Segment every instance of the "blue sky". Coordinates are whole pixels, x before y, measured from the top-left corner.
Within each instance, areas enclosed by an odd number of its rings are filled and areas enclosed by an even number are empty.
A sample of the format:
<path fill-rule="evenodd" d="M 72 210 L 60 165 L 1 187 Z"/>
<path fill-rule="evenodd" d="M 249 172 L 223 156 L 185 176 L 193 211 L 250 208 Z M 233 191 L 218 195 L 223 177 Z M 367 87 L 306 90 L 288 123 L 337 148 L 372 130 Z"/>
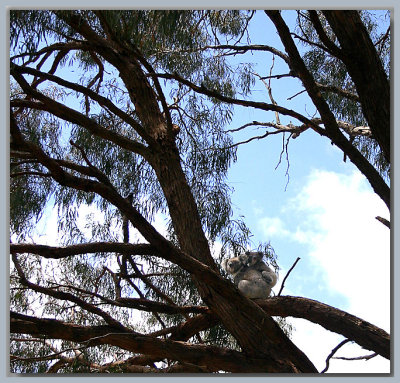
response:
<path fill-rule="evenodd" d="M 253 234 L 254 248 L 260 243 L 269 241 L 277 254 L 281 281 L 297 258 L 301 258 L 286 282 L 283 294 L 301 296 L 317 300 L 349 312 L 383 328 L 389 332 L 389 275 L 390 237 L 389 230 L 376 220 L 375 216 L 379 215 L 389 219 L 389 213 L 385 205 L 373 192 L 369 184 L 352 163 L 343 161 L 343 154 L 326 139 L 308 130 L 289 143 L 289 182 L 286 187 L 286 153 L 282 158 L 281 164 L 276 168 L 282 148 L 282 135 L 276 135 L 240 146 L 238 150 L 238 160 L 229 171 L 228 183 L 234 188 L 233 201 L 236 214 L 245 215 L 245 220 Z M 294 335 L 294 340 L 310 357 L 319 370 L 323 369 L 326 357 L 342 338 L 301 320 L 292 320 L 297 330 Z M 301 90 L 298 80 L 281 80 L 272 80 L 271 86 L 274 98 L 284 107 L 312 115 L 315 109 L 304 94 L 290 100 L 286 100 Z M 367 362 L 332 361 L 329 372 L 387 372 L 390 364 L 382 358 L 376 358 Z M 265 15 L 261 13 L 253 26 L 251 34 L 252 44 L 264 44 L 279 47 L 275 30 Z M 275 121 L 274 114 L 242 108 L 237 110 L 231 130 L 251 121 Z M 253 53 L 259 63 L 259 74 L 268 75 L 271 64 L 271 54 Z M 248 128 L 244 131 L 234 133 L 236 143 L 255 135 L 261 135 L 265 131 Z M 346 346 L 337 355 L 360 356 L 369 353 L 354 346 Z M 274 74 L 288 73 L 286 65 L 280 66 L 283 61 L 275 57 Z M 269 102 L 264 86 L 261 82 L 257 87 L 259 99 Z M 379 301 L 379 307 L 371 307 L 371 301 Z M 286 16 L 287 21 L 294 20 L 292 13 Z M 284 116 L 280 116 L 282 123 L 290 122 Z M 280 287 L 279 283 L 274 289 L 277 294 Z"/>

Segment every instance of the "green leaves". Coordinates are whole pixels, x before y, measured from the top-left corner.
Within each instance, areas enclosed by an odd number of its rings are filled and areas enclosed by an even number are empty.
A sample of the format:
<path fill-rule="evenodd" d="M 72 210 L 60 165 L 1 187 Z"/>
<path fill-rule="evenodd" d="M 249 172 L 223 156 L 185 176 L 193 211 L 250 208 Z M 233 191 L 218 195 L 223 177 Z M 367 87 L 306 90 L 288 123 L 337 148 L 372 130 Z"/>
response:
<path fill-rule="evenodd" d="M 178 73 L 187 80 L 232 98 L 238 92 L 248 95 L 254 82 L 251 65 L 231 64 L 226 56 L 208 48 L 208 46 L 240 39 L 244 34 L 248 23 L 254 12 L 228 11 L 39 11 L 11 11 L 11 61 L 19 66 L 20 72 L 10 73 L 21 85 L 12 84 L 11 107 L 21 138 L 18 145 L 11 146 L 11 235 L 19 240 L 37 234 L 34 229 L 42 214 L 51 209 L 57 209 L 60 246 L 86 242 L 122 240 L 121 213 L 112 202 L 82 188 L 66 187 L 54 181 L 51 173 L 32 152 L 25 152 L 24 141 L 37 146 L 42 152 L 60 167 L 58 174 L 72 176 L 78 182 L 98 182 L 124 196 L 132 193 L 132 204 L 149 223 L 161 216 L 166 216 L 166 224 L 159 228 L 175 245 L 179 246 L 162 189 L 149 160 L 154 149 L 143 132 L 135 98 L 141 95 L 132 91 L 120 76 L 119 63 L 138 59 L 137 70 L 143 70 L 142 83 L 154 73 Z M 191 275 L 177 266 L 155 256 L 133 256 L 127 263 L 126 255 L 98 253 L 49 261 L 41 259 L 33 268 L 29 263 L 31 255 L 19 257 L 26 280 L 41 286 L 37 290 L 25 288 L 19 290 L 20 282 L 15 270 L 12 275 L 12 308 L 23 312 L 35 306 L 36 299 L 42 306 L 41 315 L 82 324 L 103 324 L 108 315 L 98 315 L 100 309 L 127 327 L 150 332 L 157 328 L 181 323 L 188 316 L 154 313 L 145 314 L 147 320 L 140 322 L 136 310 L 119 306 L 114 300 L 119 295 L 163 302 L 167 296 L 179 305 L 200 305 L 202 301 Z M 161 84 L 163 94 L 154 85 L 155 107 L 150 112 L 158 113 L 157 104 L 166 121 L 169 113 L 173 124 L 180 128 L 175 139 L 186 179 L 195 200 L 203 229 L 211 246 L 215 245 L 217 259 L 230 252 L 238 253 L 249 246 L 251 235 L 242 218 L 234 218 L 230 198 L 233 190 L 227 183 L 227 171 L 236 158 L 236 148 L 232 146 L 232 137 L 223 130 L 232 120 L 234 108 L 216 99 L 195 93 L 187 86 L 174 82 L 165 82 Z M 60 367 L 61 372 L 86 372 L 87 363 L 110 357 L 112 349 L 85 350 L 84 360 L 76 359 Z M 208 343 L 236 345 L 229 332 L 219 328 L 206 331 L 203 335 Z M 39 348 L 44 356 L 50 353 L 49 347 L 26 343 L 25 349 L 17 342 L 11 348 L 17 354 L 34 355 Z M 48 370 L 50 362 L 41 361 L 27 368 L 22 361 L 13 364 L 13 371 L 37 372 Z M 59 342 L 60 349 L 75 346 L 66 342 Z M 121 60 L 110 60 L 110 50 Z M 123 146 L 119 140 L 129 141 L 133 146 Z M 99 41 L 107 43 L 107 55 Z M 135 144 L 144 150 L 135 152 Z M 38 70 L 32 74 L 25 67 Z"/>
<path fill-rule="evenodd" d="M 354 83 L 348 73 L 348 70 L 341 60 L 328 52 L 323 46 L 312 24 L 305 13 L 299 11 L 298 24 L 298 30 L 304 43 L 305 51 L 303 57 L 304 62 L 312 74 L 317 83 L 342 90 L 357 95 Z M 351 98 L 347 98 L 336 91 L 320 89 L 335 116 L 338 120 L 345 121 L 356 126 L 363 126 L 367 125 L 360 103 Z M 389 181 L 390 165 L 385 160 L 377 143 L 373 138 L 358 136 L 353 138 L 353 144 L 368 160 L 378 171 L 385 180 Z M 364 11 L 360 12 L 363 21 L 376 45 L 380 45 L 379 54 L 387 72 L 389 72 L 390 54 L 388 30 L 382 30 L 376 15 L 373 12 Z M 335 36 L 329 26 L 321 12 L 317 12 L 326 35 L 330 38 L 332 42 L 339 46 Z"/>

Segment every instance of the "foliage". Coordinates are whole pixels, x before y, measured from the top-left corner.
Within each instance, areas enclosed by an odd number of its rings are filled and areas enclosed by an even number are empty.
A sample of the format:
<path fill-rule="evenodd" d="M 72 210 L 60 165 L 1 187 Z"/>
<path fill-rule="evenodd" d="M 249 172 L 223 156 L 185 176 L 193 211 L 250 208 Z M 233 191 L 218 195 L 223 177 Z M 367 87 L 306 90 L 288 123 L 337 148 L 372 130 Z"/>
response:
<path fill-rule="evenodd" d="M 303 40 L 306 51 L 303 57 L 305 63 L 317 82 L 327 86 L 333 86 L 353 94 L 356 94 L 355 86 L 344 63 L 339 59 L 331 55 L 318 44 L 320 41 L 317 33 L 305 12 L 299 10 L 297 22 L 299 35 Z M 329 105 L 338 120 L 346 121 L 356 126 L 366 126 L 368 125 L 362 112 L 361 106 L 359 102 L 345 97 L 339 94 L 326 91 L 324 94 Z M 378 46 L 378 51 L 388 77 L 390 68 L 390 35 L 387 35 L 388 30 L 382 30 L 380 26 L 382 22 L 373 12 L 361 11 L 361 17 L 375 46 Z M 360 150 L 363 155 L 372 163 L 382 176 L 388 181 L 390 177 L 390 165 L 385 159 L 375 139 L 370 137 L 360 136 L 356 136 L 353 140 L 353 145 Z M 321 11 L 319 15 L 324 28 L 330 38 L 334 43 L 338 44 L 337 40 L 328 23 Z M 390 12 L 387 11 L 385 18 L 390 17 Z"/>

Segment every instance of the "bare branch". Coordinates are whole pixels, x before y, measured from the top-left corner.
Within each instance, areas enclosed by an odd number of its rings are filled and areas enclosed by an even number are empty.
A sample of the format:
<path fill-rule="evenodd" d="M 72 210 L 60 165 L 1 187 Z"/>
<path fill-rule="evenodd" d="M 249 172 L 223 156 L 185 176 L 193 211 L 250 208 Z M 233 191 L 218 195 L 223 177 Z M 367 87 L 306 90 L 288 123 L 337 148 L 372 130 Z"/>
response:
<path fill-rule="evenodd" d="M 377 353 L 373 353 L 373 354 L 363 356 L 355 357 L 334 357 L 331 359 L 345 360 L 349 361 L 358 360 L 368 360 L 373 358 L 379 355 Z"/>
<path fill-rule="evenodd" d="M 316 124 L 311 120 L 300 114 L 292 110 L 276 105 L 266 103 L 233 98 L 225 96 L 214 90 L 208 89 L 203 85 L 199 86 L 187 80 L 180 76 L 176 73 L 172 74 L 166 73 L 160 74 L 153 74 L 157 77 L 176 80 L 196 92 L 207 96 L 212 97 L 224 102 L 236 105 L 240 105 L 245 107 L 249 107 L 256 108 L 261 110 L 270 111 L 274 111 L 284 115 L 287 115 L 293 117 L 314 130 L 319 134 L 324 136 L 326 135 L 324 129 L 322 129 Z"/>
<path fill-rule="evenodd" d="M 271 79 L 272 71 L 274 66 L 275 60 L 275 56 L 273 56 L 272 59 L 272 63 L 270 69 L 270 73 L 269 80 L 268 82 L 263 79 L 259 74 L 255 73 L 252 73 L 255 75 L 262 81 L 267 89 L 271 103 L 276 106 L 277 104 L 273 97 L 272 93 L 271 84 Z M 275 111 L 276 121 L 277 124 L 280 124 L 279 112 Z"/>
<path fill-rule="evenodd" d="M 126 254 L 139 255 L 154 255 L 157 251 L 154 246 L 147 244 L 131 244 L 108 242 L 95 242 L 91 243 L 79 244 L 65 247 L 55 247 L 46 245 L 32 244 L 18 244 L 10 243 L 10 254 L 27 253 L 37 254 L 45 258 L 59 259 L 81 254 L 96 253 L 108 253 L 106 252 L 114 253 L 114 252 Z"/>
<path fill-rule="evenodd" d="M 60 291 L 55 291 L 51 289 L 40 286 L 31 282 L 26 278 L 18 259 L 14 253 L 12 259 L 20 279 L 21 284 L 26 286 L 34 291 L 56 298 L 62 300 L 67 300 L 73 302 L 89 312 L 91 312 L 103 318 L 105 322 L 112 326 L 121 331 L 127 331 L 129 330 L 118 321 L 111 317 L 109 314 L 98 308 L 69 293 L 64 292 Z"/>
<path fill-rule="evenodd" d="M 29 176 L 48 177 L 52 177 L 51 173 L 47 173 L 32 171 L 24 171 L 22 172 L 14 172 L 10 173 L 10 177 L 13 178 L 19 177 L 22 176 Z"/>
<path fill-rule="evenodd" d="M 281 287 L 277 295 L 278 296 L 280 296 L 282 291 L 284 287 L 284 284 L 289 275 L 296 265 L 297 263 L 300 259 L 300 257 L 297 257 L 296 261 L 294 263 L 287 273 L 282 282 Z"/>
<path fill-rule="evenodd" d="M 326 372 L 329 368 L 329 364 L 330 360 L 337 351 L 344 345 L 350 341 L 349 339 L 345 339 L 336 346 L 331 352 L 326 359 L 326 367 L 321 372 L 321 374 Z"/>
<path fill-rule="evenodd" d="M 238 146 L 241 145 L 246 144 L 254 140 L 259 140 L 267 137 L 267 136 L 281 133 L 281 131 L 269 132 L 267 131 L 266 133 L 260 136 L 255 136 L 243 141 L 235 143 L 229 146 L 222 148 L 227 150 Z"/>
<path fill-rule="evenodd" d="M 285 192 L 287 189 L 287 185 L 288 187 L 290 177 L 289 174 L 289 169 L 290 165 L 288 147 L 289 142 L 291 138 L 295 139 L 300 133 L 301 132 L 297 132 L 295 133 L 291 133 L 285 143 L 285 135 L 283 132 L 282 141 L 282 149 L 278 163 L 275 168 L 275 170 L 278 168 L 281 162 L 283 153 L 286 153 L 286 158 L 287 166 L 285 174 L 287 178 L 287 181 L 285 187 Z"/>
<path fill-rule="evenodd" d="M 380 222 L 382 223 L 390 229 L 390 221 L 382 217 L 378 216 L 374 218 L 376 219 Z"/>
<path fill-rule="evenodd" d="M 278 56 L 282 59 L 289 65 L 290 61 L 288 56 L 284 53 L 270 46 L 264 45 L 247 45 L 243 46 L 233 45 L 229 45 L 225 44 L 227 45 L 207 45 L 201 48 L 201 50 L 209 49 L 220 50 L 230 50 L 234 51 L 238 53 L 244 53 L 248 51 L 263 51 L 273 53 L 273 54 Z"/>
<path fill-rule="evenodd" d="M 317 86 L 323 91 L 335 93 L 348 99 L 358 102 L 360 101 L 358 95 L 355 93 L 353 93 L 344 89 L 342 89 L 336 86 L 322 84 L 320 83 L 316 83 Z"/>

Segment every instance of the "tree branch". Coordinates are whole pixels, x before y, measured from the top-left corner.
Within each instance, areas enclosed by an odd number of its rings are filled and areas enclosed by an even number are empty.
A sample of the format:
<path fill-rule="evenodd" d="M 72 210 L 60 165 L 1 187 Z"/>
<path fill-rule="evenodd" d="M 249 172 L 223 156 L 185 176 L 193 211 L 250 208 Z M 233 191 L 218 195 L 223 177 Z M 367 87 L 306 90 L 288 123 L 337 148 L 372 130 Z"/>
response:
<path fill-rule="evenodd" d="M 341 96 L 351 100 L 353 101 L 360 102 L 359 96 L 355 93 L 353 93 L 344 89 L 342 89 L 336 86 L 331 85 L 327 85 L 319 83 L 316 83 L 319 88 L 323 91 L 335 93 Z"/>
<path fill-rule="evenodd" d="M 125 149 L 145 156 L 147 150 L 145 146 L 126 137 L 120 134 L 107 129 L 96 123 L 94 119 L 88 117 L 79 112 L 64 105 L 46 96 L 42 93 L 34 89 L 24 78 L 19 72 L 19 68 L 15 64 L 11 64 L 11 73 L 26 94 L 42 102 L 39 103 L 27 100 L 11 100 L 11 107 L 27 107 L 39 110 L 44 110 L 66 121 L 76 124 L 85 128 L 93 134 L 97 136 L 112 142 Z M 128 120 L 130 125 L 140 134 L 140 129 L 135 121 L 130 117 L 120 117 L 125 114 L 114 106 L 106 99 L 98 95 L 91 90 L 87 90 L 89 94 L 97 95 L 97 98 L 102 98 L 104 103 L 114 113 L 124 120 Z M 21 72 L 25 71 L 28 73 L 35 70 L 31 68 L 29 72 L 24 68 Z M 74 89 L 73 84 L 71 83 L 71 89 Z M 76 87 L 85 88 L 80 86 Z"/>
<path fill-rule="evenodd" d="M 26 278 L 21 266 L 20 265 L 16 255 L 12 255 L 12 259 L 20 279 L 21 284 L 26 286 L 34 291 L 53 297 L 60 300 L 67 300 L 75 303 L 85 310 L 100 316 L 111 326 L 121 331 L 127 331 L 127 328 L 104 311 L 88 303 L 72 294 L 60 291 L 55 291 L 51 289 L 40 286 L 31 282 Z"/>
<path fill-rule="evenodd" d="M 270 46 L 264 45 L 246 45 L 242 46 L 225 44 L 226 45 L 207 45 L 199 49 L 202 50 L 208 49 L 219 50 L 231 50 L 235 51 L 239 53 L 244 53 L 248 51 L 263 51 L 272 53 L 278 56 L 286 62 L 290 67 L 290 61 L 289 56 L 277 49 Z"/>
<path fill-rule="evenodd" d="M 333 357 L 332 359 L 344 360 L 348 361 L 361 360 L 368 360 L 373 358 L 377 356 L 379 354 L 375 353 L 371 353 L 373 354 L 363 356 L 355 357 Z"/>
<path fill-rule="evenodd" d="M 278 296 L 264 300 L 257 300 L 256 303 L 270 315 L 284 317 L 290 316 L 302 318 L 318 324 L 329 330 L 342 335 L 354 341 L 363 347 L 379 353 L 386 358 L 390 358 L 390 337 L 386 332 L 361 319 L 340 310 L 313 300 L 305 298 L 284 296 Z M 151 246 L 124 244 L 103 243 L 99 244 L 87 244 L 71 246 L 65 249 L 60 248 L 61 253 L 68 254 L 77 254 L 81 252 L 97 252 L 100 248 L 111 252 L 151 254 L 153 250 Z M 193 335 L 192 330 L 196 333 L 203 330 L 216 323 L 216 317 L 210 316 L 210 311 L 205 317 L 199 316 L 192 322 L 188 322 L 189 333 L 183 328 L 174 333 L 188 333 L 184 337 Z M 54 250 L 48 246 L 25 244 L 20 245 L 10 244 L 11 253 L 28 252 L 41 255 L 51 254 Z M 214 284 L 215 280 L 211 277 L 213 273 L 209 268 L 190 257 L 190 262 L 183 262 L 188 270 L 198 271 L 203 274 L 205 280 Z M 219 289 L 223 295 L 227 286 L 220 285 Z M 182 263 L 183 255 L 180 261 L 176 260 L 176 264 Z M 124 302 L 140 303 L 128 300 Z M 226 279 L 224 283 L 231 284 Z"/>
<path fill-rule="evenodd" d="M 300 259 L 300 257 L 297 257 L 296 261 L 294 263 L 290 269 L 288 271 L 282 282 L 281 287 L 277 295 L 278 296 L 280 296 L 282 291 L 284 287 L 284 284 L 289 275 L 296 265 L 297 263 Z"/>
<path fill-rule="evenodd" d="M 301 80 L 308 94 L 319 112 L 325 126 L 324 135 L 330 138 L 334 144 L 338 146 L 350 159 L 367 178 L 375 192 L 380 196 L 390 210 L 390 188 L 374 167 L 346 138 L 340 130 L 335 118 L 329 106 L 323 97 L 312 75 L 308 70 L 300 55 L 289 30 L 279 11 L 272 10 L 265 12 L 274 23 L 291 61 L 291 65 Z M 371 83 L 370 79 L 364 81 Z"/>
<path fill-rule="evenodd" d="M 194 91 L 230 104 L 239 105 L 246 107 L 250 107 L 262 110 L 269 111 L 274 111 L 280 114 L 287 115 L 297 119 L 313 129 L 319 134 L 323 136 L 326 136 L 324 129 L 321 128 L 311 120 L 300 114 L 294 111 L 277 105 L 261 102 L 251 101 L 240 99 L 233 98 L 225 96 L 214 90 L 208 89 L 204 85 L 198 86 L 180 76 L 176 73 L 172 74 L 166 73 L 158 73 L 153 75 L 161 78 L 172 79 L 177 81 L 188 87 Z"/>
<path fill-rule="evenodd" d="M 213 346 L 187 344 L 175 341 L 158 339 L 150 336 L 130 333 L 120 333 L 118 329 L 107 326 L 82 326 L 69 324 L 52 319 L 41 319 L 10 312 L 11 322 L 10 329 L 12 333 L 41 334 L 49 337 L 83 343 L 89 347 L 104 344 L 112 345 L 133 352 L 151 355 L 157 358 L 165 358 L 207 367 L 211 371 L 224 370 L 234 372 L 268 372 L 264 359 L 252 358 L 240 352 Z"/>
<path fill-rule="evenodd" d="M 71 82 L 49 73 L 43 72 L 33 68 L 19 66 L 11 62 L 10 67 L 11 72 L 14 72 L 22 74 L 24 73 L 33 75 L 50 81 L 69 89 L 73 90 L 93 99 L 95 101 L 101 106 L 107 110 L 113 113 L 135 129 L 138 133 L 140 135 L 145 137 L 142 126 L 134 119 L 128 114 L 124 112 L 115 105 L 112 101 L 87 87 Z"/>
<path fill-rule="evenodd" d="M 323 10 L 323 13 L 336 36 L 341 46 L 341 58 L 347 69 L 354 83 L 360 98 L 362 110 L 375 139 L 377 140 L 387 162 L 390 163 L 390 116 L 391 112 L 390 101 L 390 83 L 381 60 L 365 26 L 362 21 L 358 11 Z"/>
<path fill-rule="evenodd" d="M 132 244 L 109 242 L 97 242 L 93 243 L 88 243 L 66 246 L 68 247 L 55 247 L 46 245 L 32 244 L 18 244 L 10 243 L 10 250 L 11 254 L 26 253 L 30 253 L 39 255 L 45 258 L 59 259 L 81 254 L 96 253 L 116 253 L 114 252 L 130 255 L 154 255 L 157 251 L 155 247 L 148 244 Z"/>
<path fill-rule="evenodd" d="M 382 217 L 378 216 L 374 218 L 378 219 L 377 220 L 386 226 L 390 229 L 390 221 Z"/>
<path fill-rule="evenodd" d="M 286 296 L 269 298 L 263 301 L 257 299 L 257 303 L 270 315 L 285 317 L 291 316 L 305 319 L 320 325 L 328 330 L 342 335 L 358 344 L 363 348 L 374 351 L 385 358 L 390 360 L 390 337 L 388 333 L 383 330 L 364 320 L 334 307 L 306 298 Z"/>
<path fill-rule="evenodd" d="M 330 360 L 337 351 L 344 345 L 350 341 L 349 339 L 345 339 L 336 346 L 331 352 L 326 359 L 326 367 L 321 372 L 321 374 L 326 372 L 329 368 L 329 364 Z"/>

